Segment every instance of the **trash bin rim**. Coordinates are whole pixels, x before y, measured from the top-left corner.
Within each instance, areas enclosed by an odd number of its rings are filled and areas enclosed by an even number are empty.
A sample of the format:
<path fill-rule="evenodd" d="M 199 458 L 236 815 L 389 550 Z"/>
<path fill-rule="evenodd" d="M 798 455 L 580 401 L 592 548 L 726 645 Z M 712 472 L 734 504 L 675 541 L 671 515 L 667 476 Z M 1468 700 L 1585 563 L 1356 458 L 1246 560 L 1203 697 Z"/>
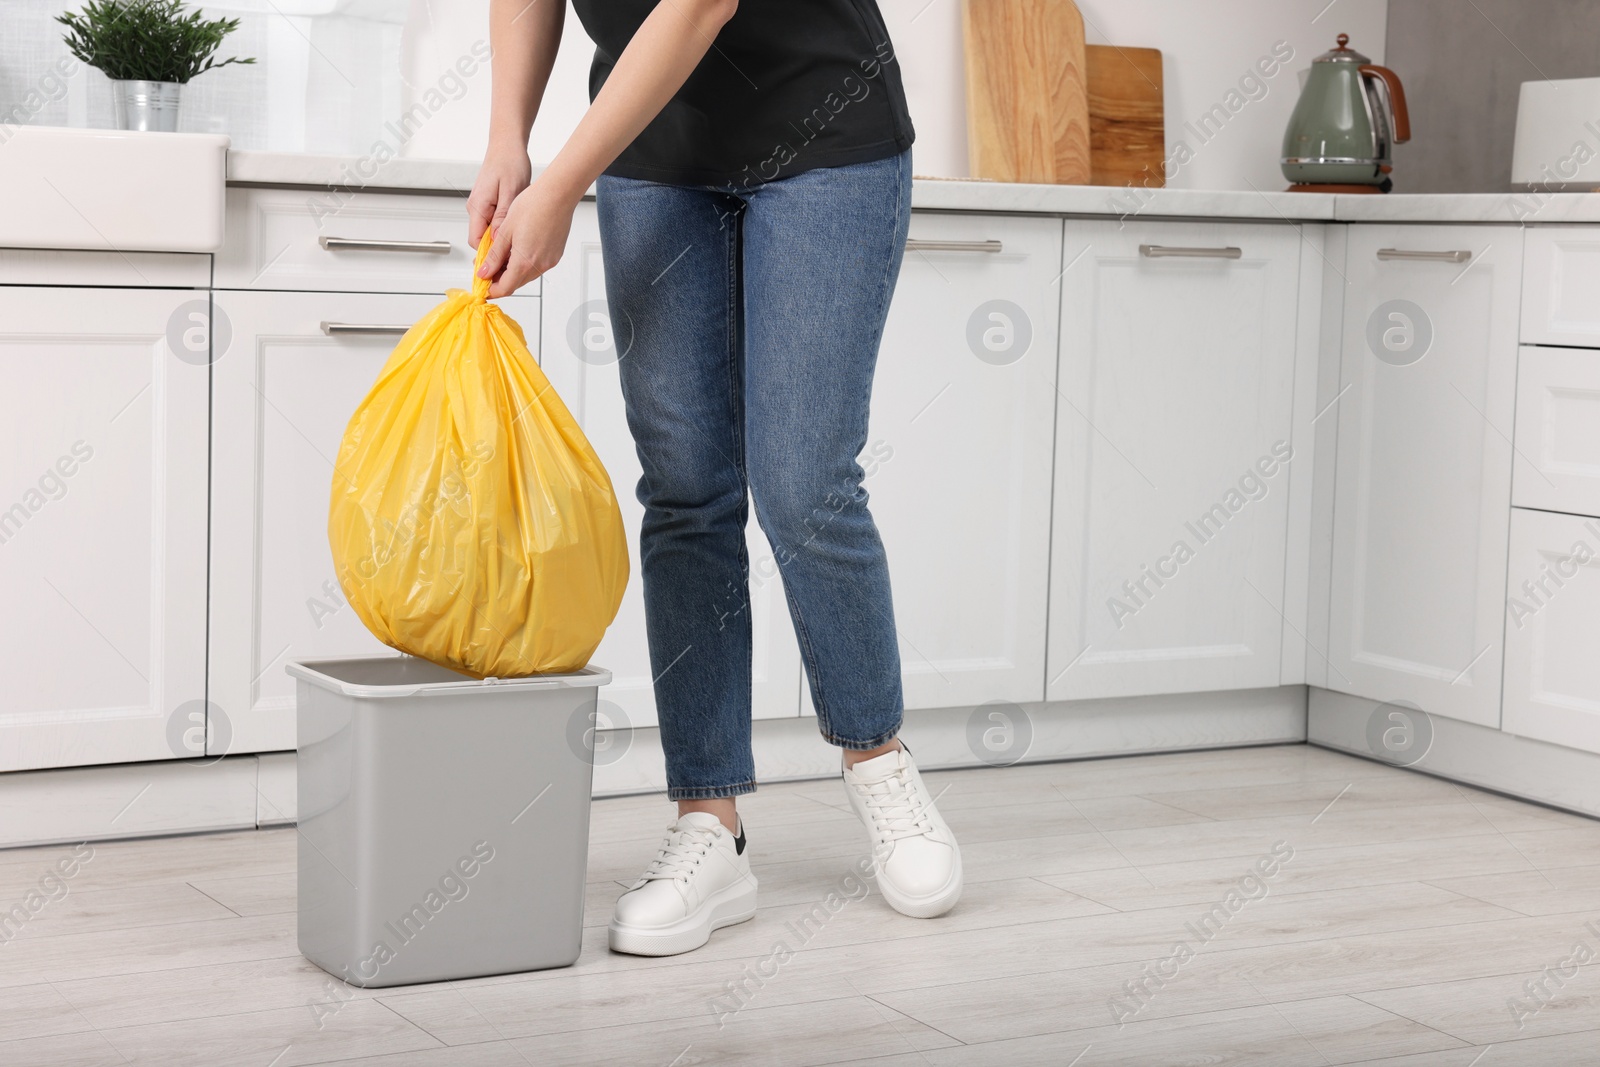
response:
<path fill-rule="evenodd" d="M 463 675 L 458 680 L 391 685 L 375 685 L 351 682 L 324 672 L 322 668 L 351 663 L 397 661 L 416 658 L 400 654 L 395 656 L 333 657 L 292 661 L 285 665 L 286 672 L 297 679 L 346 696 L 367 699 L 405 698 L 425 693 L 464 696 L 481 693 L 547 690 L 562 688 L 589 688 L 602 686 L 612 682 L 610 670 L 590 665 L 571 673 L 479 680 Z"/>

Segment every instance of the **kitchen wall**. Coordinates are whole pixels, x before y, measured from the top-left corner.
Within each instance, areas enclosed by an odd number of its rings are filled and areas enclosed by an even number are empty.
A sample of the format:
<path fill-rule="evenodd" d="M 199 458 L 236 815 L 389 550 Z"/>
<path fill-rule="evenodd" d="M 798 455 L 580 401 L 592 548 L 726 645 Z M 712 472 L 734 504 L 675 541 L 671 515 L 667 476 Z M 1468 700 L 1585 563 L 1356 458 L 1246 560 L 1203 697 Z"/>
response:
<path fill-rule="evenodd" d="M 1354 45 L 1381 62 L 1387 0 L 1208 0 L 1203 4 L 1176 0 L 1079 0 L 1089 43 L 1160 48 L 1163 52 L 1168 153 L 1183 139 L 1194 156 L 1170 178 L 1171 188 L 1282 188 L 1285 183 L 1278 166 L 1282 135 L 1299 92 L 1296 73 L 1333 44 L 1338 32 L 1349 33 Z M 967 174 L 960 0 L 881 0 L 902 57 L 919 133 L 917 171 L 931 175 Z M 1284 72 L 1241 90 L 1257 61 L 1283 40 L 1294 53 Z M 1218 135 L 1206 141 L 1183 127 L 1214 107 L 1244 100 Z"/>
<path fill-rule="evenodd" d="M 489 82 L 487 64 L 465 76 L 451 66 L 459 56 L 437 56 L 429 0 L 219 0 L 201 5 L 208 16 L 238 18 L 241 24 L 217 54 L 256 57 L 254 66 L 232 66 L 203 74 L 185 88 L 180 128 L 190 132 L 228 132 L 237 148 L 332 154 L 367 154 L 382 137 L 397 154 L 428 154 L 386 130 L 414 103 L 439 101 L 426 125 L 450 125 L 439 119 L 464 100 L 474 81 Z M 0 122 L 14 115 L 34 124 L 103 127 L 112 124 L 110 88 L 105 76 L 70 59 L 54 16 L 81 5 L 60 0 L 4 0 L 4 34 L 0 36 Z M 72 69 L 62 85 L 53 74 L 62 62 Z M 487 38 L 486 1 L 477 40 Z"/>
<path fill-rule="evenodd" d="M 487 35 L 488 0 L 224 0 L 203 5 L 206 11 L 240 17 L 244 23 L 223 51 L 260 57 L 256 67 L 234 67 L 204 75 L 187 89 L 183 129 L 229 131 L 237 147 L 363 155 L 374 154 L 477 159 L 486 138 L 490 77 L 474 56 Z M 1168 182 L 1180 188 L 1278 188 L 1284 184 L 1277 167 L 1281 135 L 1298 93 L 1297 73 L 1341 31 L 1375 60 L 1383 60 L 1388 0 L 1209 0 L 1204 5 L 1174 0 L 1081 0 L 1088 40 L 1164 50 L 1169 154 L 1181 139 L 1193 155 Z M 960 0 L 880 0 L 897 47 L 918 133 L 916 171 L 930 176 L 967 175 Z M 70 5 L 54 0 L 6 0 L 6 34 L 0 40 L 0 118 L 48 77 L 49 66 L 66 54 L 52 16 Z M 575 18 L 569 14 L 568 31 L 531 145 L 536 162 L 550 159 L 584 111 L 590 46 Z M 98 72 L 80 69 L 68 81 L 67 91 L 27 117 L 38 124 L 109 125 L 109 90 Z M 1254 64 L 1276 48 L 1293 51 L 1285 70 L 1270 79 L 1255 79 Z M 1220 104 L 1230 116 L 1219 132 L 1208 136 L 1186 126 Z M 421 104 L 422 121 L 400 125 L 401 115 Z"/>
<path fill-rule="evenodd" d="M 1600 76 L 1600 4 L 1593 0 L 1481 0 L 1389 0 L 1389 62 L 1406 86 L 1415 140 L 1395 150 L 1397 191 L 1420 192 L 1501 192 L 1510 188 L 1511 165 L 1519 91 L 1523 81 Z"/>

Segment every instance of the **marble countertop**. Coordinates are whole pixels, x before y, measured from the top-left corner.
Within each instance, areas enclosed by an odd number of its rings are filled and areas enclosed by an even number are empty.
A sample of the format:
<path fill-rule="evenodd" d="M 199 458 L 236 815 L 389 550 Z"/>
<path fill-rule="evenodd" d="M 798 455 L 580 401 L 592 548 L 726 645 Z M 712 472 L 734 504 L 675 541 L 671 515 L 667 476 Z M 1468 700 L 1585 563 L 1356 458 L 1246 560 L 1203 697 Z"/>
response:
<path fill-rule="evenodd" d="M 1438 223 L 1529 223 L 1600 222 L 1600 193 L 1404 194 L 1353 196 L 1285 192 L 1279 189 L 1255 191 L 1115 188 L 1096 186 L 1042 185 L 920 178 L 913 183 L 914 209 L 1087 216 L 1248 219 L 1270 221 L 1368 221 Z M 335 156 L 234 150 L 228 154 L 227 181 L 231 184 L 292 185 L 467 195 L 478 166 L 470 161 Z"/>

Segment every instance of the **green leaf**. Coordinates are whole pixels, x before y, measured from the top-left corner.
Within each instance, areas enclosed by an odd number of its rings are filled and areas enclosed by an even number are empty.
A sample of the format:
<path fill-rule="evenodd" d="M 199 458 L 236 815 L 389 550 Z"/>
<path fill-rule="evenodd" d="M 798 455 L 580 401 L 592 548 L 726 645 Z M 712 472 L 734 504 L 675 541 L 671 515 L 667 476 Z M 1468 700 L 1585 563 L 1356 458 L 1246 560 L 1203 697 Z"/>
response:
<path fill-rule="evenodd" d="M 198 10 L 184 13 L 182 0 L 86 0 L 80 12 L 66 12 L 55 19 L 68 29 L 63 38 L 73 56 L 114 79 L 186 83 L 199 74 L 232 64 L 253 64 L 256 59 L 235 56 L 218 61 L 214 56 L 225 38 L 239 27 L 239 18 L 206 20 Z"/>

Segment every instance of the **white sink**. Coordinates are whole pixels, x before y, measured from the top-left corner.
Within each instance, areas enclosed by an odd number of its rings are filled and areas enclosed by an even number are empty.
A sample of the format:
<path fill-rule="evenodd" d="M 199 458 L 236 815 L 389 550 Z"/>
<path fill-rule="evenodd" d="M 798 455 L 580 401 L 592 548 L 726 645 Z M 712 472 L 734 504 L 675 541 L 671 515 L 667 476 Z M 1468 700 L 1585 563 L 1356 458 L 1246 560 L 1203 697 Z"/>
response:
<path fill-rule="evenodd" d="M 225 167 L 229 138 L 223 135 L 142 132 L 0 125 L 0 247 L 140 251 L 213 252 L 222 246 L 224 231 Z"/>

